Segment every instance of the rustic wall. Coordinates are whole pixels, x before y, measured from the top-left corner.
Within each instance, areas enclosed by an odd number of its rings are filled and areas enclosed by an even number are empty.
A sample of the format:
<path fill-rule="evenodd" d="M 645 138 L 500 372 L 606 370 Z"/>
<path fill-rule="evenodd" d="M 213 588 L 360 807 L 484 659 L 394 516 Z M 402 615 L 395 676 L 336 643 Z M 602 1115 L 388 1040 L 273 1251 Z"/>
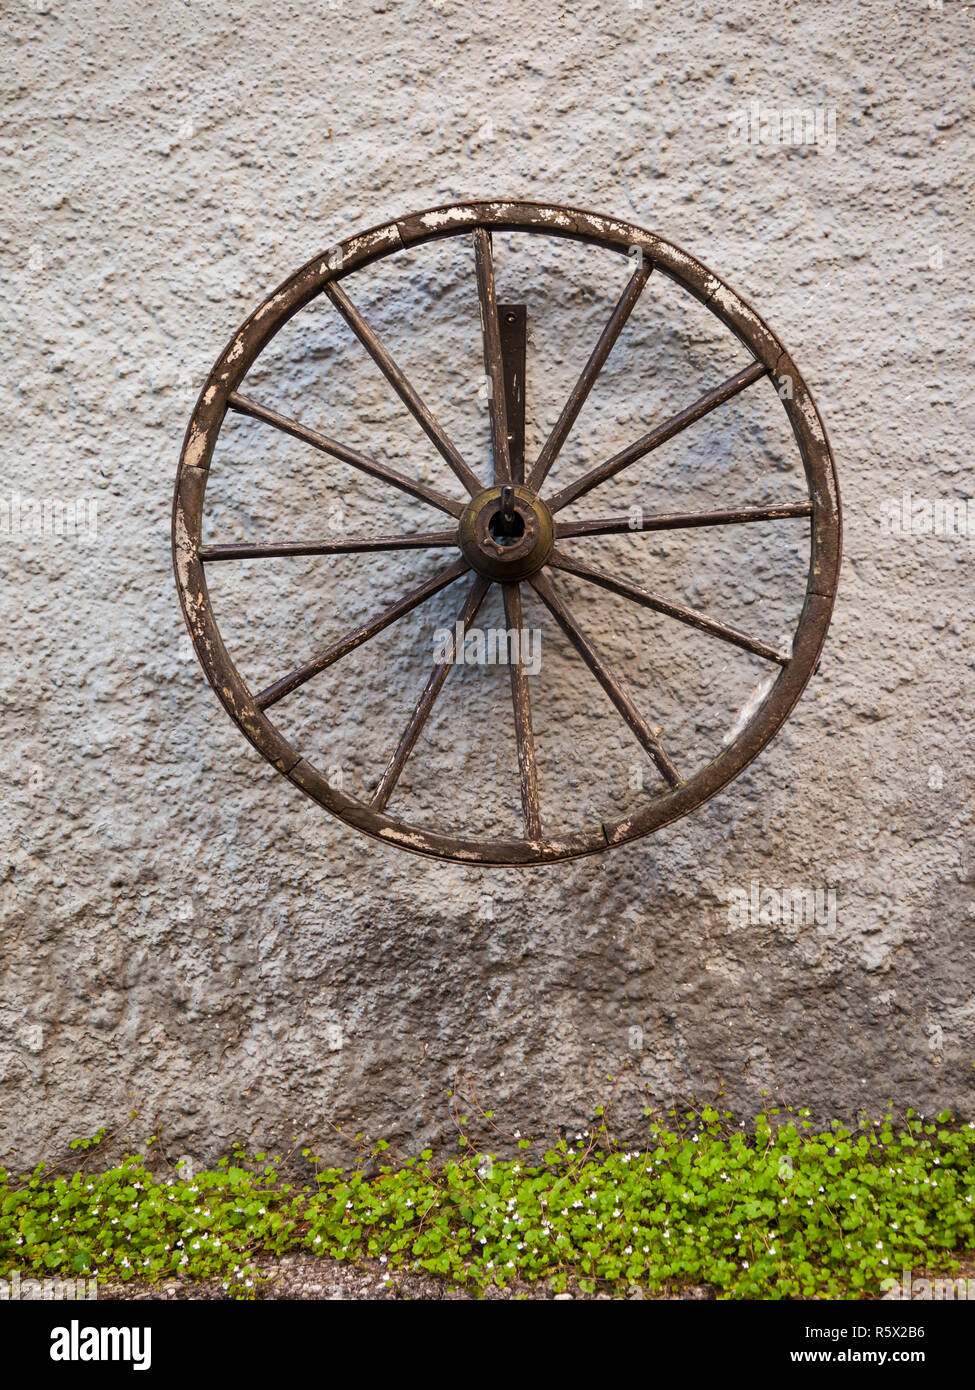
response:
<path fill-rule="evenodd" d="M 828 1115 L 896 1103 L 973 1111 L 972 609 L 975 502 L 944 532 L 944 500 L 971 498 L 970 142 L 966 148 L 973 14 L 948 3 L 684 5 L 616 0 L 568 5 L 340 0 L 324 6 L 35 2 L 7 7 L 2 229 L 4 461 L 0 546 L 4 602 L 0 1150 L 27 1162 L 136 1108 L 192 1155 L 350 1121 L 414 1146 L 446 1123 L 445 1091 L 457 1066 L 522 1130 L 584 1119 L 626 1058 L 656 1100 L 724 1091 L 743 1114 L 760 1106 L 762 1091 Z M 325 816 L 258 758 L 220 709 L 196 661 L 179 613 L 168 557 L 171 487 L 187 414 L 220 346 L 263 294 L 313 254 L 359 228 L 445 200 L 502 194 L 593 207 L 652 228 L 698 255 L 743 292 L 783 337 L 816 394 L 836 452 L 846 511 L 846 561 L 822 669 L 782 734 L 741 779 L 696 815 L 639 844 L 566 866 L 510 873 L 441 865 L 373 844 Z M 220 445 L 211 482 L 211 536 L 251 538 L 431 523 L 430 516 L 252 422 L 233 421 Z M 226 567 L 213 582 L 217 615 L 248 679 L 269 679 L 437 561 L 411 555 Z M 560 465 L 563 478 L 621 446 L 741 364 L 741 351 L 698 306 L 653 281 Z M 487 457 L 470 262 L 445 245 L 373 268 L 355 293 L 475 461 Z M 754 692 L 763 664 L 569 581 L 564 591 L 689 759 L 705 755 Z M 429 666 L 432 627 L 451 622 L 461 600 L 455 589 L 297 698 L 282 723 L 355 791 L 374 782 Z M 443 468 L 326 303 L 290 325 L 254 378 L 254 394 L 442 484 Z M 662 591 L 778 640 L 802 601 L 803 559 L 795 532 L 767 528 L 585 544 Z M 605 492 L 606 509 L 799 497 L 795 458 L 775 395 L 748 395 Z M 580 665 L 534 610 L 546 646 L 535 690 L 543 792 L 558 823 L 577 824 L 630 804 L 643 757 Z M 530 304 L 529 438 L 537 451 L 609 310 L 626 265 L 561 243 L 538 255 L 499 238 L 500 293 Z M 404 782 L 403 810 L 430 824 L 444 790 L 472 829 L 513 829 L 517 800 L 503 670 L 457 671 Z M 818 144 L 755 143 L 754 102 L 763 118 L 799 105 L 820 115 Z M 751 911 L 751 888 L 820 894 L 819 920 L 786 925 Z M 29 502 L 82 500 L 85 535 L 57 538 L 34 524 Z"/>

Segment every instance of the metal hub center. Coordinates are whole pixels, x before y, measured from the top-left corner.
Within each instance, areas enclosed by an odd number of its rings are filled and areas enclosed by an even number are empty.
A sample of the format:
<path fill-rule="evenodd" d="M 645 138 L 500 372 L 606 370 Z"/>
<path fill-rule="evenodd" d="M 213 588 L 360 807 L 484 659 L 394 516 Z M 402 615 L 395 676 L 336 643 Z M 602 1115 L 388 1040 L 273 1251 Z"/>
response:
<path fill-rule="evenodd" d="M 551 514 L 545 504 L 522 484 L 489 487 L 471 500 L 460 517 L 459 532 L 461 550 L 473 568 L 482 575 L 503 582 L 516 582 L 538 571 L 547 562 L 554 540 L 554 526 Z"/>

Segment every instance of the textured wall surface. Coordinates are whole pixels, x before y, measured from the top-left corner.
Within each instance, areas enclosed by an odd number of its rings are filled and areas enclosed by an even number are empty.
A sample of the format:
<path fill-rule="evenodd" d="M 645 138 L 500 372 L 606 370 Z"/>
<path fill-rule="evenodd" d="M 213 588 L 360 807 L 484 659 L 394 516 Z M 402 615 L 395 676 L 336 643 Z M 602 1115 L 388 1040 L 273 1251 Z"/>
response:
<path fill-rule="evenodd" d="M 37 2 L 4 6 L 2 273 L 3 535 L 0 1151 L 28 1162 L 135 1109 L 195 1156 L 349 1123 L 413 1146 L 448 1126 L 445 1092 L 459 1066 L 512 1127 L 537 1129 L 586 1119 L 625 1060 L 656 1102 L 717 1090 L 744 1115 L 770 1095 L 829 1115 L 908 1104 L 972 1114 L 975 1053 L 972 724 L 975 491 L 971 477 L 971 9 L 935 4 L 490 3 L 181 4 Z M 309 257 L 359 229 L 437 202 L 495 196 L 547 199 L 628 218 L 684 246 L 736 286 L 780 334 L 815 393 L 836 454 L 845 508 L 845 565 L 822 668 L 784 730 L 742 777 L 691 818 L 597 859 L 524 871 L 479 870 L 420 859 L 362 838 L 321 811 L 259 759 L 221 709 L 196 660 L 178 608 L 169 555 L 171 489 L 186 419 L 217 352 L 254 304 Z M 234 418 L 221 435 L 207 498 L 207 537 L 249 540 L 429 527 L 435 514 L 262 425 Z M 212 567 L 214 610 L 243 674 L 256 688 L 437 567 L 437 555 L 407 552 L 363 560 L 285 559 Z M 442 243 L 376 265 L 346 284 L 478 468 L 489 458 L 470 249 Z M 766 674 L 762 661 L 569 579 L 562 589 L 680 756 L 692 765 L 714 752 Z M 699 306 L 654 276 L 557 466 L 562 480 L 613 452 L 741 366 L 744 350 Z M 805 584 L 802 522 L 580 542 L 578 553 L 777 643 L 793 627 Z M 433 628 L 451 624 L 462 600 L 454 587 L 281 705 L 281 727 L 357 794 L 374 785 L 430 666 Z M 251 394 L 441 487 L 446 469 L 328 303 L 316 303 L 285 329 L 247 381 Z M 795 500 L 803 483 L 782 408 L 765 382 L 616 480 L 577 514 Z M 456 830 L 517 831 L 517 779 L 505 671 L 473 665 L 454 672 L 404 778 L 397 812 Z M 554 825 L 578 825 L 632 805 L 652 770 L 598 687 L 537 607 L 544 659 L 533 681 L 543 798 Z M 539 449 L 628 272 L 606 252 L 496 238 L 500 298 L 529 304 L 528 449 Z M 83 506 L 82 535 L 54 536 L 30 509 L 46 499 Z M 772 143 L 775 114 L 799 106 L 820 119 L 804 144 Z M 812 921 L 783 920 L 775 904 L 794 889 L 820 896 Z"/>

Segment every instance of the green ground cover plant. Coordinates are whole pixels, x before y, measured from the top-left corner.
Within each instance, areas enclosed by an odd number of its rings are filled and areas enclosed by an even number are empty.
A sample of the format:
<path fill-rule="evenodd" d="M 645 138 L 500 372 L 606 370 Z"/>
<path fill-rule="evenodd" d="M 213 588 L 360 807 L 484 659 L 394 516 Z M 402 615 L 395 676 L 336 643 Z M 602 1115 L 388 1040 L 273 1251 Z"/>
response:
<path fill-rule="evenodd" d="M 287 1156 L 236 1152 L 191 1179 L 159 1169 L 155 1138 L 108 1169 L 96 1166 L 103 1133 L 73 1143 L 79 1162 L 67 1173 L 43 1165 L 19 1177 L 0 1169 L 0 1275 L 96 1277 L 102 1282 L 219 1279 L 236 1297 L 260 1296 L 259 1261 L 291 1250 L 380 1263 L 393 1279 L 397 1270 L 424 1270 L 476 1291 L 520 1281 L 628 1294 L 708 1283 L 721 1298 L 856 1298 L 876 1295 L 905 1269 L 954 1272 L 958 1254 L 975 1249 L 975 1127 L 944 1112 L 934 1121 L 915 1115 L 816 1129 L 806 1113 L 769 1110 L 747 1126 L 709 1106 L 648 1116 L 640 1145 L 614 1143 L 600 1112 L 592 1128 L 544 1147 L 515 1135 L 516 1155 L 500 1159 L 471 1143 L 467 1116 L 460 1113 L 457 1155 L 435 1158 L 432 1150 L 390 1165 L 385 1142 L 360 1146 L 358 1159 L 346 1170 L 324 1166 L 308 1149 Z"/>

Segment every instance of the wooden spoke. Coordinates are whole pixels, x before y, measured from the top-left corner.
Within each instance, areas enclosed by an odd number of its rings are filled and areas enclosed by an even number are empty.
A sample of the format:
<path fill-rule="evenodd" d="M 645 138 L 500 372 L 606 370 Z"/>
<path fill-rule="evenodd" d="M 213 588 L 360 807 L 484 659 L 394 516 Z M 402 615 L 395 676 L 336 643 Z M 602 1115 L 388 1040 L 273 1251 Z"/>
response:
<path fill-rule="evenodd" d="M 586 636 L 569 610 L 556 593 L 547 575 L 541 572 L 531 577 L 529 581 L 551 612 L 604 690 L 638 741 L 644 748 L 670 786 L 674 788 L 682 784 L 681 776 L 663 749 L 658 736 L 644 720 L 628 695 L 610 671 L 602 657 Z"/>
<path fill-rule="evenodd" d="M 454 581 L 469 569 L 468 561 L 460 559 L 409 593 L 367 623 L 355 629 L 331 645 L 318 656 L 266 688 L 255 697 L 255 702 L 260 709 L 266 709 L 336 661 L 358 647 L 427 599 Z"/>
<path fill-rule="evenodd" d="M 463 509 L 462 503 L 418 481 L 414 481 L 381 463 L 350 449 L 325 435 L 235 392 L 228 397 L 228 405 L 237 412 L 270 424 L 288 434 L 305 442 L 330 455 L 453 516 L 459 516 Z"/>
<path fill-rule="evenodd" d="M 638 515 L 592 518 L 555 524 L 555 539 L 612 534 L 634 534 L 664 530 L 727 525 L 808 516 L 812 515 L 814 505 L 809 501 L 797 503 L 706 512 L 662 513 L 643 512 L 642 508 L 634 509 Z"/>
<path fill-rule="evenodd" d="M 449 647 L 449 654 L 443 663 L 435 667 L 428 680 L 399 742 L 371 799 L 370 806 L 375 812 L 384 810 L 409 756 L 420 734 L 454 662 L 457 647 L 456 626 Z M 473 621 L 490 586 L 490 581 L 479 575 L 475 580 L 458 620 L 464 634 Z"/>
<path fill-rule="evenodd" d="M 771 647 L 696 611 L 660 598 L 624 580 L 618 579 L 588 565 L 568 558 L 554 548 L 548 562 L 554 567 L 594 583 L 650 609 L 664 614 L 769 660 L 787 666 L 791 658 L 780 653 Z"/>
<path fill-rule="evenodd" d="M 286 541 L 275 543 L 248 543 L 201 546 L 198 554 L 205 561 L 218 561 L 253 558 L 376 552 L 417 548 L 455 547 L 458 543 L 457 531 L 444 531 L 380 537 L 350 538 L 334 541 Z"/>
<path fill-rule="evenodd" d="M 533 491 L 538 492 L 558 454 L 642 291 L 652 270 L 652 265 L 647 261 L 636 269 L 624 289 L 599 339 L 534 465 L 528 485 Z"/>
<path fill-rule="evenodd" d="M 704 394 L 698 401 L 653 430 L 619 453 L 590 471 L 558 492 L 548 503 L 549 511 L 556 512 L 647 454 L 767 374 L 767 370 L 760 362 L 754 362 L 721 385 Z"/>
<path fill-rule="evenodd" d="M 509 668 L 520 773 L 522 805 L 527 837 L 532 840 L 541 839 L 542 834 L 540 817 L 535 748 L 532 725 L 529 684 L 522 660 L 521 635 L 523 630 L 520 586 L 516 583 L 504 583 L 502 587 L 506 625 L 509 634 L 513 631 L 517 633 L 517 660 L 511 661 L 511 639 L 509 635 Z"/>
<path fill-rule="evenodd" d="M 483 489 L 481 484 L 410 382 L 340 287 L 332 281 L 323 290 L 341 314 L 434 445 L 470 494 L 475 495 Z"/>
<path fill-rule="evenodd" d="M 510 484 L 512 480 L 508 433 L 503 361 L 490 232 L 480 226 L 473 233 L 477 282 L 483 343 L 483 358 L 490 391 L 489 403 L 492 437 L 493 463 L 493 480 L 495 485 Z"/>

